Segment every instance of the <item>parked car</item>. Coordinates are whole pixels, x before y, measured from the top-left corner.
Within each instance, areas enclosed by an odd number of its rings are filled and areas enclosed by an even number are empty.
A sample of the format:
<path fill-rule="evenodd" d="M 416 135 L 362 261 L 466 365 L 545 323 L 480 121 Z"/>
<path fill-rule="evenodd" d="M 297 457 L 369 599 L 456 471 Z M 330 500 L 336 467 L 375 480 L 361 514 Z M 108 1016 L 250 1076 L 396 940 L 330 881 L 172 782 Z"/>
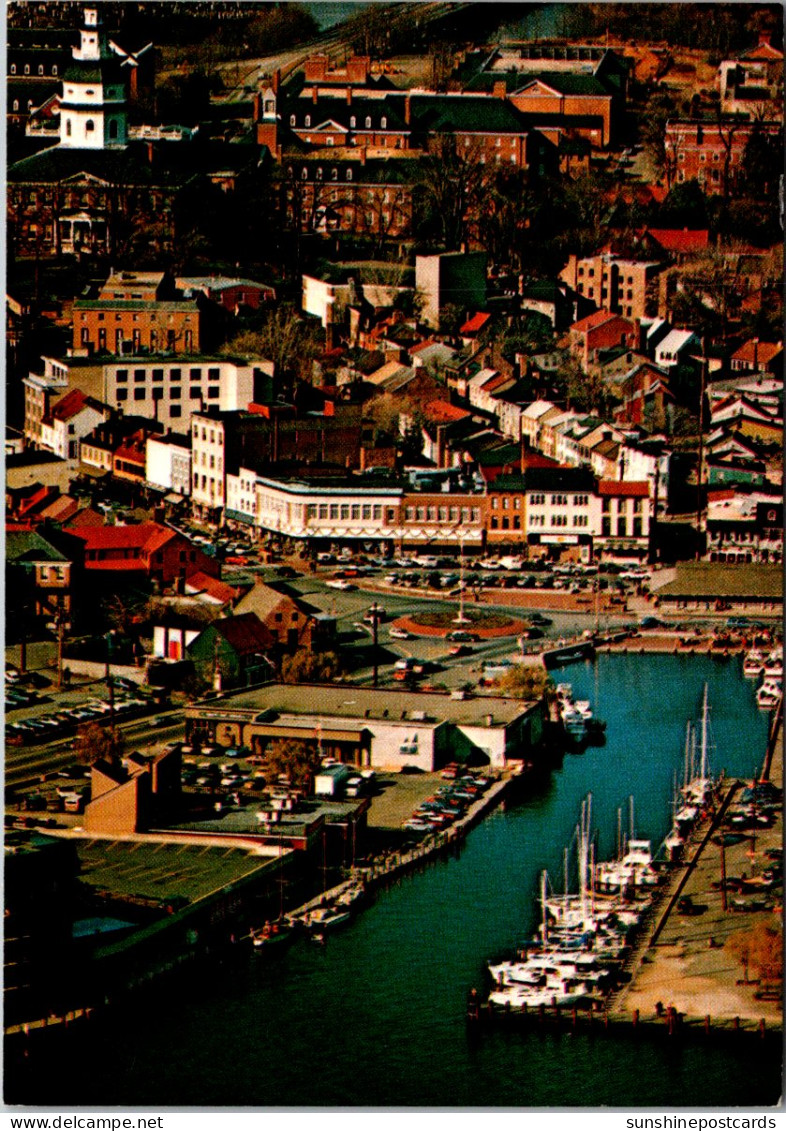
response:
<path fill-rule="evenodd" d="M 480 638 L 478 634 L 473 632 L 457 629 L 448 633 L 446 639 L 452 642 L 459 643 L 470 643 L 477 642 Z"/>
<path fill-rule="evenodd" d="M 407 640 L 412 638 L 412 634 L 405 629 L 394 625 L 389 628 L 389 634 L 391 638 L 398 639 Z"/>

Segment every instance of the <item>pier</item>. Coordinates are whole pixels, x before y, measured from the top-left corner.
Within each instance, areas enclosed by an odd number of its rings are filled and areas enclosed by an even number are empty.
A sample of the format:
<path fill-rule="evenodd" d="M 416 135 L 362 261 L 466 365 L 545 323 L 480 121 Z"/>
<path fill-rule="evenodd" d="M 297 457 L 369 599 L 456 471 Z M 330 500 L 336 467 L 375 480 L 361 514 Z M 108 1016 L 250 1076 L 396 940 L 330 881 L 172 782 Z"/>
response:
<path fill-rule="evenodd" d="M 720 844 L 723 815 L 739 794 L 744 783 L 734 782 L 726 790 L 719 810 L 690 853 L 690 863 L 676 872 L 662 898 L 649 930 L 636 947 L 630 967 L 631 980 L 609 1004 L 611 1020 L 668 1023 L 669 1008 L 679 1016 L 682 1026 L 766 1030 L 782 1028 L 782 958 L 780 976 L 758 977 L 752 972 L 754 935 L 769 927 L 782 934 L 782 901 L 771 908 L 755 909 L 762 901 L 751 895 L 734 895 L 740 877 L 753 881 L 763 873 L 775 854 L 779 860 L 783 849 L 783 811 L 781 806 L 773 826 L 752 831 L 735 844 Z M 769 779 L 777 783 L 782 780 L 783 746 L 777 720 L 765 764 Z M 686 898 L 694 913 L 680 913 L 680 904 Z"/>

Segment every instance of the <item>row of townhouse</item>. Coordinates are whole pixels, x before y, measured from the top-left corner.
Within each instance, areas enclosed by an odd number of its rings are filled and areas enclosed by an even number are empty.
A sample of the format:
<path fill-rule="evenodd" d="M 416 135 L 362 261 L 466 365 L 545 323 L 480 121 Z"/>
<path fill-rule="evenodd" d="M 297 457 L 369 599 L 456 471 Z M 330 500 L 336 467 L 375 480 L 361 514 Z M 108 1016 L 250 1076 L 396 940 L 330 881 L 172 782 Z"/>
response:
<path fill-rule="evenodd" d="M 600 480 L 585 468 L 530 468 L 519 474 L 499 475 L 489 486 L 459 484 L 445 471 L 444 490 L 425 482 L 420 490 L 417 478 L 380 483 L 369 477 L 275 479 L 242 467 L 226 476 L 226 521 L 256 528 L 259 533 L 324 547 L 341 542 L 392 551 L 417 548 L 483 550 L 487 548 L 527 551 L 531 556 L 558 556 L 564 553 L 587 560 L 599 557 L 641 560 L 648 552 L 652 506 L 648 482 Z"/>

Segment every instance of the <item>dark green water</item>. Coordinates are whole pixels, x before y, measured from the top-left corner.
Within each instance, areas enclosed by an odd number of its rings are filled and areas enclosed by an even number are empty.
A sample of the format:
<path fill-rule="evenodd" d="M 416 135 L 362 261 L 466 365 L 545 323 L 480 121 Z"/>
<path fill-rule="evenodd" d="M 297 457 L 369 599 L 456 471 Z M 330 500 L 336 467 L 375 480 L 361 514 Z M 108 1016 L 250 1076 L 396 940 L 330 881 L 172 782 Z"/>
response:
<path fill-rule="evenodd" d="M 685 720 L 697 716 L 704 680 L 709 681 L 713 770 L 748 776 L 763 760 L 768 718 L 757 711 L 751 685 L 742 680 L 737 661 L 724 665 L 702 658 L 616 656 L 564 669 L 561 676 L 608 721 L 608 744 L 567 758 L 538 791 L 518 804 L 493 814 L 471 834 L 459 857 L 443 860 L 381 892 L 373 905 L 323 949 L 298 944 L 281 962 L 269 963 L 254 955 L 234 957 L 212 970 L 190 970 L 96 1027 L 77 1033 L 46 1055 L 38 1053 L 7 1076 L 6 1101 L 39 1104 L 326 1106 L 757 1106 L 777 1103 L 781 1091 L 780 1044 L 756 1041 L 669 1042 L 665 1038 L 595 1033 L 565 1035 L 497 1029 L 469 1033 L 465 1020 L 466 995 L 472 985 L 483 986 L 484 962 L 511 947 L 534 927 L 537 878 L 544 865 L 560 880 L 563 848 L 572 836 L 582 798 L 592 791 L 594 823 L 604 852 L 613 850 L 617 808 L 636 794 L 636 832 L 657 841 L 668 831 L 673 770 L 681 767 Z"/>

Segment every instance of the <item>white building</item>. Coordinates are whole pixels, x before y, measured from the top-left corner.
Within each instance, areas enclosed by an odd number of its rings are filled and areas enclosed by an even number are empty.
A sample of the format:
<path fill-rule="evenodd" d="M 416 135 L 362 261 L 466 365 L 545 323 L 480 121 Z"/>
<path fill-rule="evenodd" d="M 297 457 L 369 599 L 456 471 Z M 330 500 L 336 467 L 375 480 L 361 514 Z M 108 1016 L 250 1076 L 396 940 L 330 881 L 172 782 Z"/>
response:
<path fill-rule="evenodd" d="M 52 452 L 60 458 L 69 460 L 78 459 L 80 441 L 92 432 L 94 428 L 108 418 L 109 412 L 106 406 L 86 395 L 80 389 L 73 389 L 52 407 L 51 411 L 41 419 L 39 447 Z"/>
<path fill-rule="evenodd" d="M 254 399 L 256 377 L 262 374 L 272 375 L 273 363 L 265 360 L 195 355 L 143 355 L 120 358 L 115 356 L 103 362 L 81 357 L 43 358 L 44 374 L 29 374 L 23 381 L 26 388 L 25 434 L 36 443 L 39 438 L 42 403 L 55 392 L 68 390 L 76 384 L 111 408 L 121 410 L 126 414 L 148 417 L 184 434 L 189 430 L 191 413 L 209 409 L 232 411 L 246 408 Z"/>
<path fill-rule="evenodd" d="M 146 442 L 146 481 L 150 486 L 188 497 L 191 489 L 191 459 L 190 438 L 177 433 L 169 433 L 165 435 L 149 436 Z"/>

